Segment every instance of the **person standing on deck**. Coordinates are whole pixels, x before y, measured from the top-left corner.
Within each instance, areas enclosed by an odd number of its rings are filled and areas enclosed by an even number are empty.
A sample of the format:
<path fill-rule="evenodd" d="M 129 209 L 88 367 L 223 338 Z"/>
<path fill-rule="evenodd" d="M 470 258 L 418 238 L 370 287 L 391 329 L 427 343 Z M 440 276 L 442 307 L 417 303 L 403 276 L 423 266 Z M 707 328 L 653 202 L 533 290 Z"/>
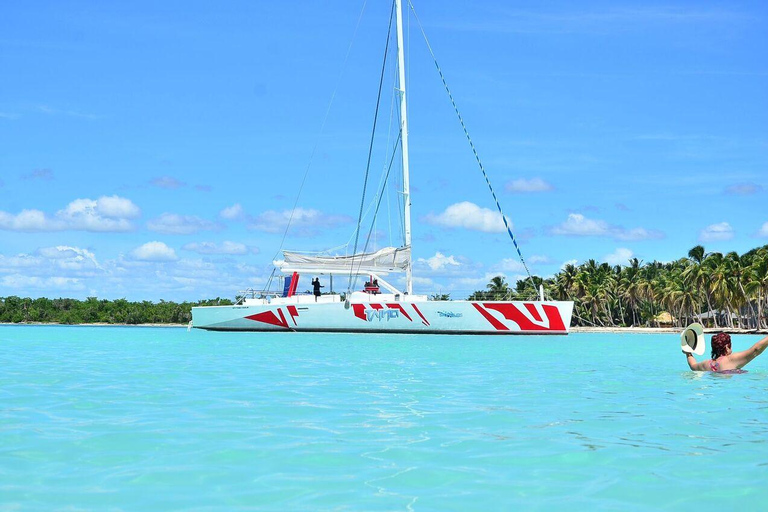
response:
<path fill-rule="evenodd" d="M 313 293 L 315 297 L 315 300 L 317 303 L 317 299 L 321 294 L 320 288 L 324 287 L 320 284 L 320 279 L 316 277 L 312 282 L 313 288 Z"/>
<path fill-rule="evenodd" d="M 701 362 L 697 362 L 694 356 L 690 352 L 683 351 L 690 369 L 696 371 L 730 372 L 739 373 L 738 371 L 763 352 L 768 346 L 768 335 L 746 350 L 738 352 L 732 352 L 730 335 L 726 333 L 719 333 L 712 336 L 711 343 L 711 359 Z"/>

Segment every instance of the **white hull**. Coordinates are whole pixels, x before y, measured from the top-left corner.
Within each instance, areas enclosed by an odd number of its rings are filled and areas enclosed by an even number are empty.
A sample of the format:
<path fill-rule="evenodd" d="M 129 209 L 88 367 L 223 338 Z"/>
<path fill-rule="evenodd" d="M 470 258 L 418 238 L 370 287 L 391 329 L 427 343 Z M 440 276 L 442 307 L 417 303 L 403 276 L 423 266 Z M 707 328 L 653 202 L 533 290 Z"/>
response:
<path fill-rule="evenodd" d="M 266 304 L 198 307 L 192 308 L 192 326 L 200 329 L 224 331 L 327 332 L 450 334 L 568 334 L 573 307 L 573 302 L 545 301 L 430 301 L 408 302 L 401 301 L 359 302 L 346 305 L 342 302 L 318 303 L 302 301 L 294 304 Z"/>

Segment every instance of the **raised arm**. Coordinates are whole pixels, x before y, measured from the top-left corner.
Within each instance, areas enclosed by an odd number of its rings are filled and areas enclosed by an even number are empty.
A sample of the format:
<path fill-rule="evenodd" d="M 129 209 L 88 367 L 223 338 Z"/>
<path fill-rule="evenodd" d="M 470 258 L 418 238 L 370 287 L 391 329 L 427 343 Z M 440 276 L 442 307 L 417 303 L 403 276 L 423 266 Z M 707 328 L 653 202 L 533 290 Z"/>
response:
<path fill-rule="evenodd" d="M 735 352 L 730 355 L 730 359 L 736 364 L 738 368 L 741 368 L 750 362 L 764 351 L 768 346 L 768 335 L 753 345 L 752 347 L 746 350 L 738 352 Z"/>
<path fill-rule="evenodd" d="M 688 364 L 690 369 L 694 371 L 709 371 L 709 360 L 702 362 L 697 362 L 694 356 L 690 353 L 683 351 L 686 356 L 686 360 Z"/>

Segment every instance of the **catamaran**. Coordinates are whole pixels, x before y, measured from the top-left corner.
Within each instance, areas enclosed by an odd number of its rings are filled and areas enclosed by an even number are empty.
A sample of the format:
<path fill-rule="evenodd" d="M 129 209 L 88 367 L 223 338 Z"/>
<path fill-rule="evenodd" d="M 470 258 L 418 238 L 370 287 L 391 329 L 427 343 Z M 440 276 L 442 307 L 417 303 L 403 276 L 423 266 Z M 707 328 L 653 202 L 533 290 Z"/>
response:
<path fill-rule="evenodd" d="M 192 327 L 218 331 L 347 332 L 370 333 L 467 334 L 568 334 L 574 302 L 545 300 L 543 287 L 539 287 L 539 296 L 534 300 L 429 300 L 428 295 L 413 294 L 411 211 L 411 199 L 409 183 L 408 135 L 402 5 L 401 0 L 394 0 L 390 17 L 390 28 L 394 17 L 396 27 L 397 85 L 399 124 L 397 138 L 400 148 L 402 177 L 403 243 L 401 247 L 388 247 L 373 251 L 357 251 L 361 217 L 358 221 L 354 251 L 349 255 L 314 254 L 283 250 L 283 259 L 274 263 L 282 275 L 283 283 L 282 292 L 264 291 L 242 295 L 235 305 L 192 307 Z M 323 276 L 330 281 L 331 294 L 298 294 L 298 284 L 302 276 Z M 472 142 L 466 135 L 516 250 L 527 271 L 528 269 Z M 345 293 L 333 293 L 333 276 L 347 278 L 350 284 Z M 405 274 L 404 287 L 400 289 L 385 279 L 391 274 Z M 452 101 L 464 131 L 468 134 L 458 111 Z M 358 289 L 354 289 L 363 278 L 366 282 Z M 446 91 L 451 94 L 440 71 Z"/>

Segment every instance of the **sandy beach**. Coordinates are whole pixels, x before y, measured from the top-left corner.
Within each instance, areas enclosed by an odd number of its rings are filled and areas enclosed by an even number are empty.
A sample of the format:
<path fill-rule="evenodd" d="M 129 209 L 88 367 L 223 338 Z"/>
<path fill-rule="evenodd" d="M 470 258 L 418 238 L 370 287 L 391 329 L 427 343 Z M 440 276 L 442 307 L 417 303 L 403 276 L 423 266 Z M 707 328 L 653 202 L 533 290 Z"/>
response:
<path fill-rule="evenodd" d="M 640 334 L 649 333 L 681 333 L 682 327 L 584 327 L 578 326 L 569 328 L 571 333 L 598 333 L 602 332 L 611 333 L 636 333 Z M 704 333 L 711 334 L 721 332 L 725 332 L 731 334 L 768 334 L 768 331 L 764 330 L 733 328 L 721 327 L 723 328 L 705 328 Z"/>

